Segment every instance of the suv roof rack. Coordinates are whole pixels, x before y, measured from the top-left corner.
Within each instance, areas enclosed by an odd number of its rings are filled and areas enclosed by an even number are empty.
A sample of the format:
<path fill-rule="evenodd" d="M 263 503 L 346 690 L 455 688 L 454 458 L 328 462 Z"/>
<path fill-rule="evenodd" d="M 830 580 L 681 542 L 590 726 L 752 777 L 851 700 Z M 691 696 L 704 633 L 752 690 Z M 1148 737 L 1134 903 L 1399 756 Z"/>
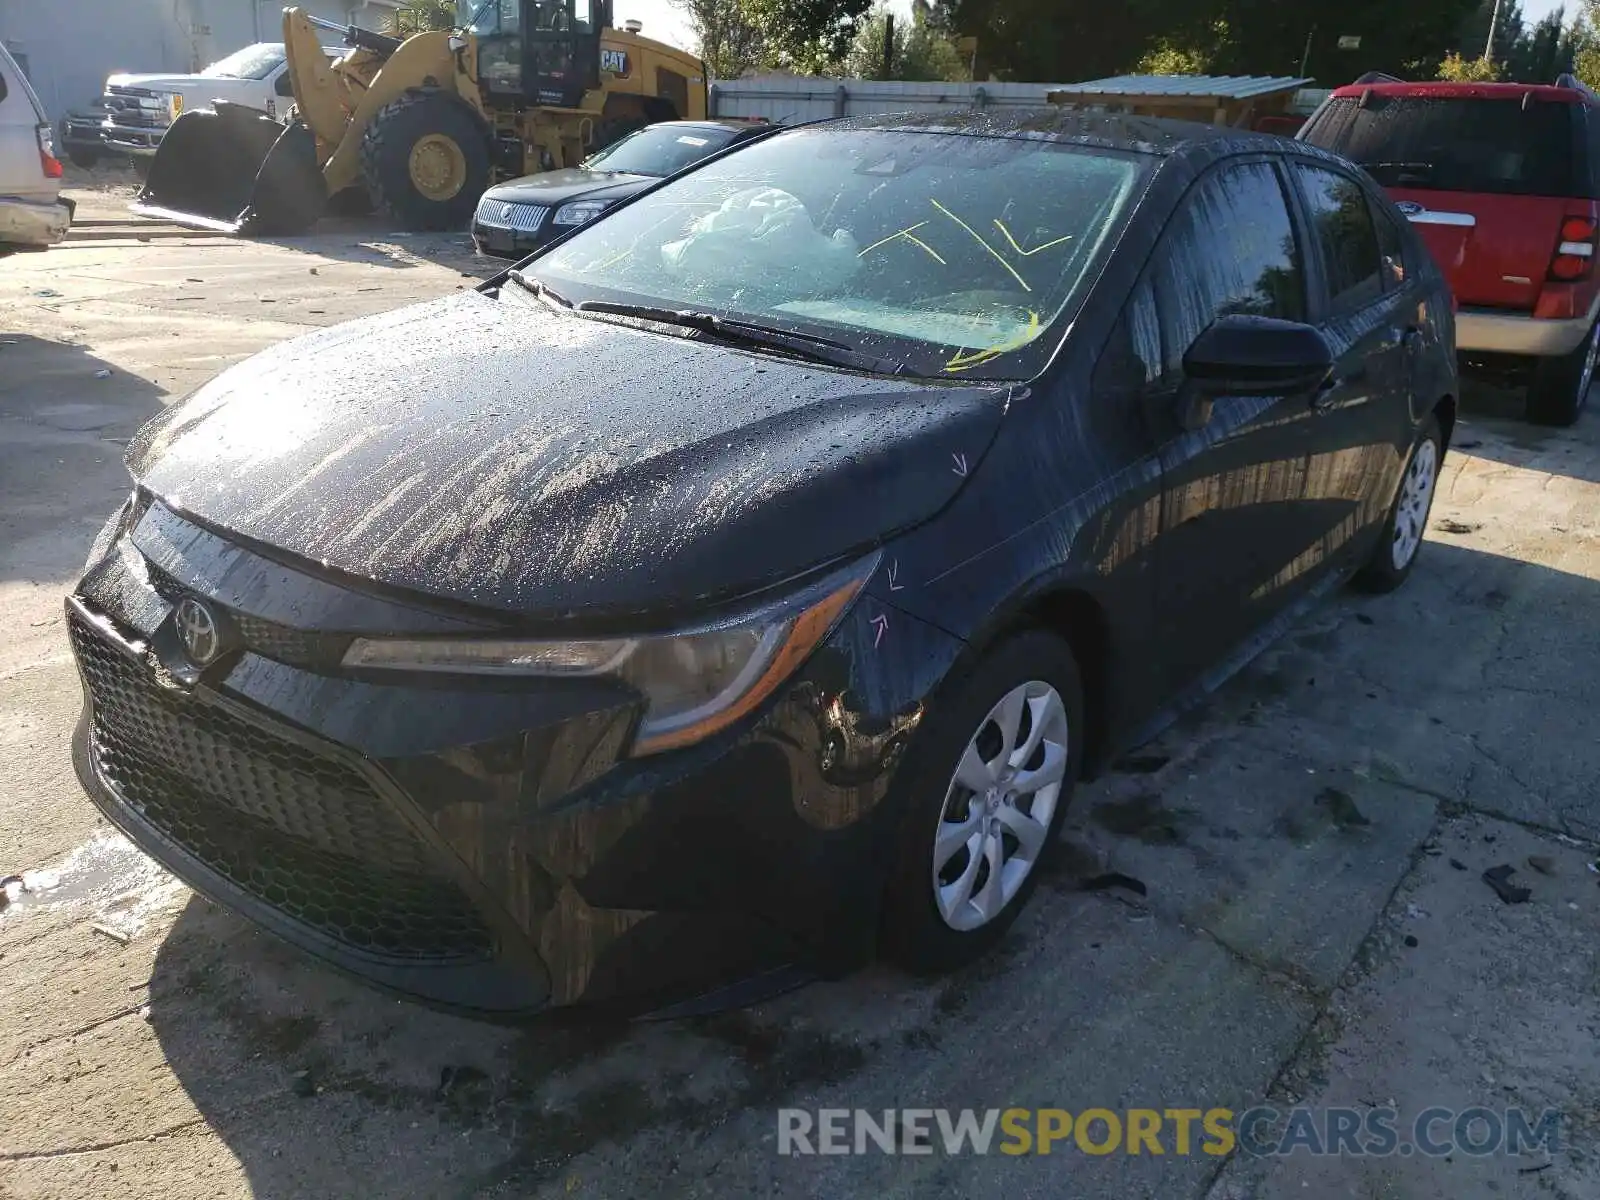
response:
<path fill-rule="evenodd" d="M 1353 82 L 1359 85 L 1390 83 L 1404 83 L 1408 81 L 1393 75 L 1379 71 L 1372 71 L 1364 74 Z"/>
<path fill-rule="evenodd" d="M 1579 91 L 1592 103 L 1600 104 L 1600 94 L 1598 94 L 1574 74 L 1570 73 L 1563 73 L 1556 78 L 1555 87 L 1570 89 Z"/>

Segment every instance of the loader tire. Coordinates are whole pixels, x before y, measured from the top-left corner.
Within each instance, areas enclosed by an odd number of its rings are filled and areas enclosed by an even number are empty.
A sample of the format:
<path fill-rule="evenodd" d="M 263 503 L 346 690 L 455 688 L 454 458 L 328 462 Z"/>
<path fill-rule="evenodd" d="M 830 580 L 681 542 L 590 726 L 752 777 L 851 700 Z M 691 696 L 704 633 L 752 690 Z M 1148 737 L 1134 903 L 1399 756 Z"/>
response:
<path fill-rule="evenodd" d="M 449 231 L 465 229 L 491 176 L 489 136 L 476 115 L 464 104 L 445 93 L 410 93 L 381 108 L 362 135 L 361 161 L 367 189 L 377 207 L 408 231 Z"/>

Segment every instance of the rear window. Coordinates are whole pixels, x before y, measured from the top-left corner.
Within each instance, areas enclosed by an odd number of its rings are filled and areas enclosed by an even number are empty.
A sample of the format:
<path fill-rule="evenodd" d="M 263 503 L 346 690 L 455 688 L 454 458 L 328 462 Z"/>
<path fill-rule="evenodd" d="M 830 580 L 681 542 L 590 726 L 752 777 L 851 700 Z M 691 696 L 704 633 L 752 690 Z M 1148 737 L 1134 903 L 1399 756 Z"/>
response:
<path fill-rule="evenodd" d="M 1525 106 L 1517 99 L 1400 97 L 1371 94 L 1364 108 L 1356 98 L 1336 98 L 1306 130 L 1303 140 L 1339 153 L 1362 166 L 1385 187 L 1516 195 L 1572 196 L 1589 194 L 1578 162 L 1580 106 L 1559 102 L 1535 101 Z"/>

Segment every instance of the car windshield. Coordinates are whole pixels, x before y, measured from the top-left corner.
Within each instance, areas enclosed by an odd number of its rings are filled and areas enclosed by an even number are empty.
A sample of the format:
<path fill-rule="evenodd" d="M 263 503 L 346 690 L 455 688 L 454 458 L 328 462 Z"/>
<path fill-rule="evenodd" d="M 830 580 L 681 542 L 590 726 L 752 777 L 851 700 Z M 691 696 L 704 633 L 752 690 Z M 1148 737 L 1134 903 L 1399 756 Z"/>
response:
<path fill-rule="evenodd" d="M 207 67 L 202 73 L 203 77 L 249 79 L 264 79 L 285 61 L 286 53 L 283 44 L 262 43 L 246 47 Z"/>
<path fill-rule="evenodd" d="M 628 135 L 592 156 L 584 165 L 590 170 L 660 176 L 672 174 L 721 149 L 732 140 L 735 131 L 714 127 L 690 127 L 669 125 L 645 128 Z"/>
<path fill-rule="evenodd" d="M 1043 365 L 1041 336 L 1076 302 L 1087 274 L 1147 177 L 1148 158 L 1038 138 L 998 138 L 936 132 L 815 128 L 776 135 L 673 181 L 580 232 L 528 268 L 528 273 L 572 301 L 630 302 L 700 312 L 825 336 L 901 362 L 913 373 L 954 377 L 1027 378 Z"/>
<path fill-rule="evenodd" d="M 1574 181 L 1574 105 L 1565 103 L 1441 96 L 1387 96 L 1375 93 L 1362 102 L 1352 97 L 1333 100 L 1303 136 L 1308 142 L 1334 151 L 1365 167 L 1382 186 L 1473 193 L 1560 196 L 1571 194 Z"/>

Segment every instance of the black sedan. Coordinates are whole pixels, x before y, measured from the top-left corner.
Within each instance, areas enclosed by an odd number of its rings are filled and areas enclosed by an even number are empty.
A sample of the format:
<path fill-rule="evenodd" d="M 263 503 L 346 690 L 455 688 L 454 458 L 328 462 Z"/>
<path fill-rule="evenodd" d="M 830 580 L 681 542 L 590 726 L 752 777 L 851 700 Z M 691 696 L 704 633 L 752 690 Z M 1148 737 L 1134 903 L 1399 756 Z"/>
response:
<path fill-rule="evenodd" d="M 474 244 L 481 254 L 516 259 L 594 219 L 613 205 L 653 185 L 661 179 L 736 144 L 775 131 L 770 124 L 731 120 L 663 122 L 634 131 L 587 159 L 581 167 L 544 172 L 496 185 L 484 193 L 475 211 L 471 228 Z"/>
<path fill-rule="evenodd" d="M 136 490 L 103 530 L 66 610 L 87 699 L 74 751 L 80 780 L 111 821 L 193 886 L 308 951 L 380 985 L 461 1010 L 505 1017 L 571 1001 L 664 1004 L 785 968 L 842 973 L 880 952 L 916 971 L 948 970 L 991 947 L 1028 901 L 1078 781 L 1148 734 L 1346 579 L 1387 591 L 1412 571 L 1457 409 L 1451 300 L 1436 267 L 1389 201 L 1355 168 L 1310 146 L 1233 130 L 1052 109 L 1015 118 L 965 114 L 870 118 L 784 131 L 691 169 L 477 290 L 331 328 L 266 350 L 151 420 L 127 452 Z"/>

